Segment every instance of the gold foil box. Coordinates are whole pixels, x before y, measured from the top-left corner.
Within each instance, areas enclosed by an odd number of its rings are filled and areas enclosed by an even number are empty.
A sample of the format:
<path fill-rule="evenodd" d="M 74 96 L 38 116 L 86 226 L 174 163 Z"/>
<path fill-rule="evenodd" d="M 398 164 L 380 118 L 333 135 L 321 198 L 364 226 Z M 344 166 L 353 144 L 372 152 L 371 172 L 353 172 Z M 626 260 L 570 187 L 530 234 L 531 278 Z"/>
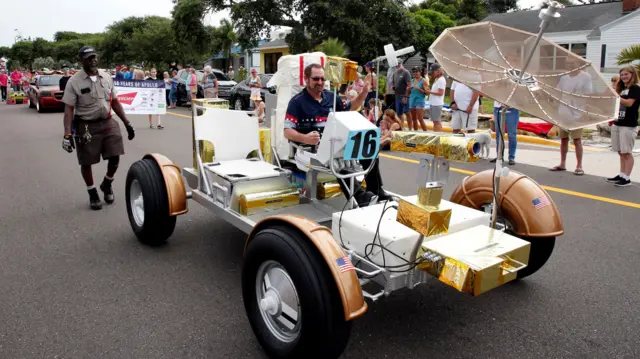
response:
<path fill-rule="evenodd" d="M 427 207 L 419 205 L 417 202 L 410 202 L 401 198 L 399 204 L 397 214 L 396 221 L 427 237 L 442 234 L 448 233 L 451 216 L 451 209 L 441 209 L 434 207 Z"/>
<path fill-rule="evenodd" d="M 340 186 L 337 182 L 333 182 L 318 183 L 317 188 L 317 199 L 321 200 L 324 199 L 329 199 L 344 195 L 343 194 Z"/>
<path fill-rule="evenodd" d="M 262 212 L 272 210 L 293 206 L 299 204 L 300 200 L 300 195 L 299 190 L 295 187 L 290 187 L 279 190 L 246 194 L 242 194 L 240 197 L 240 213 L 243 215 L 251 215 Z"/>
<path fill-rule="evenodd" d="M 518 270 L 524 268 L 529 261 L 530 249 L 530 243 L 498 230 L 493 229 L 487 226 L 477 226 L 472 228 L 443 236 L 432 240 L 425 239 L 419 252 L 419 256 L 431 257 L 438 256 L 442 259 L 432 263 L 426 261 L 420 264 L 418 268 L 426 271 L 444 283 L 460 291 L 476 296 L 498 287 L 516 279 Z"/>
<path fill-rule="evenodd" d="M 430 154 L 438 157 L 442 157 L 448 160 L 459 162 L 476 162 L 479 158 L 480 150 L 480 146 L 474 138 L 445 134 L 418 132 L 394 131 L 391 143 L 391 150 L 405 152 Z"/>

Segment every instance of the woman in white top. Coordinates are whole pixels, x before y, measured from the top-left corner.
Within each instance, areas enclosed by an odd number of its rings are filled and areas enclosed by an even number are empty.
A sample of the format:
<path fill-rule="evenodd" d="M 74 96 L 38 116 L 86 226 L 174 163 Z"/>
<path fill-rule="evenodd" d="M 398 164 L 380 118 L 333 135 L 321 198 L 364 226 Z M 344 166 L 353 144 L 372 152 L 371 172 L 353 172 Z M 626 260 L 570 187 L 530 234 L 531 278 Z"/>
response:
<path fill-rule="evenodd" d="M 441 116 L 441 111 L 444 104 L 444 96 L 446 88 L 446 82 L 440 64 L 432 64 L 430 69 L 433 77 L 433 83 L 431 89 L 426 89 L 426 94 L 429 95 L 430 118 L 433 123 L 435 133 L 442 131 Z"/>

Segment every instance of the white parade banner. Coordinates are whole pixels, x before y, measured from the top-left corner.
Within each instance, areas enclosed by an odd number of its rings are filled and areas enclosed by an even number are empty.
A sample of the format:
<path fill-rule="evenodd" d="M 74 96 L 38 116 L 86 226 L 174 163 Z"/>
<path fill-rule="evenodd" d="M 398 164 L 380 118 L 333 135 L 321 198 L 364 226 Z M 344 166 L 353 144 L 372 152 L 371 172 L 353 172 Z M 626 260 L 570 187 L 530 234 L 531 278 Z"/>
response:
<path fill-rule="evenodd" d="M 114 80 L 114 86 L 116 90 L 118 99 L 122 105 L 126 114 L 133 115 L 155 114 L 160 115 L 166 114 L 166 92 L 164 80 Z"/>

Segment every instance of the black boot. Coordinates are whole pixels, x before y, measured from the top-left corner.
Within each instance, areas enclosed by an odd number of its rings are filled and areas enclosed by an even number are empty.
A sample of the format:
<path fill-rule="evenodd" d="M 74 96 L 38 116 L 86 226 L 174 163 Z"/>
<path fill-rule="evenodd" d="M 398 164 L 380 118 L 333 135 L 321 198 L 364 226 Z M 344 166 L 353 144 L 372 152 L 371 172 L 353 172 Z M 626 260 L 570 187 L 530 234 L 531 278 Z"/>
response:
<path fill-rule="evenodd" d="M 90 208 L 93 210 L 98 210 L 102 209 L 102 204 L 98 193 L 96 189 L 94 188 L 93 188 L 89 190 L 88 191 L 90 198 Z"/>
<path fill-rule="evenodd" d="M 105 177 L 100 187 L 101 190 L 104 194 L 104 199 L 107 204 L 111 204 L 114 202 L 115 198 L 112 186 L 113 179 L 110 180 L 106 178 Z"/>

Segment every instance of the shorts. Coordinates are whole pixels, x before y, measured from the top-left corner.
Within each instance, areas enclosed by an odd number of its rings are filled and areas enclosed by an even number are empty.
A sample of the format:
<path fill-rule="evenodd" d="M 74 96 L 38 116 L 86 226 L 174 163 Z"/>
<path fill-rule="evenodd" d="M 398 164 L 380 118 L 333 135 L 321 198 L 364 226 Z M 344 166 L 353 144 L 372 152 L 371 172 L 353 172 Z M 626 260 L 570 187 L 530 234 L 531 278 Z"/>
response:
<path fill-rule="evenodd" d="M 406 104 L 405 104 L 401 101 L 406 97 L 396 95 L 395 98 L 395 110 L 397 115 L 400 116 L 404 114 L 409 112 L 409 108 L 408 99 Z"/>
<path fill-rule="evenodd" d="M 169 92 L 169 96 L 170 102 L 174 103 L 177 102 L 177 90 L 176 90 L 172 88 Z"/>
<path fill-rule="evenodd" d="M 559 135 L 561 139 L 571 138 L 572 139 L 581 139 L 583 134 L 583 129 L 578 129 L 569 131 L 559 128 Z"/>
<path fill-rule="evenodd" d="M 107 120 L 87 121 L 75 120 L 75 138 L 77 156 L 79 165 L 84 166 L 89 166 L 100 162 L 100 157 L 105 160 L 111 157 L 125 154 L 121 130 L 119 124 L 112 118 Z M 84 143 L 85 125 L 88 126 L 89 133 L 91 134 L 91 138 L 90 142 Z"/>
<path fill-rule="evenodd" d="M 441 121 L 441 117 L 442 105 L 438 106 L 430 106 L 430 120 L 434 122 L 436 122 Z"/>
<path fill-rule="evenodd" d="M 409 100 L 409 105 L 411 109 L 424 109 L 426 105 L 423 96 L 420 96 L 416 97 L 410 97 Z"/>
<path fill-rule="evenodd" d="M 467 114 L 466 112 L 458 110 L 453 111 L 452 115 L 451 126 L 452 130 L 459 130 L 463 129 L 468 130 L 476 130 L 478 125 L 478 110 L 474 109 L 471 114 Z"/>
<path fill-rule="evenodd" d="M 637 127 L 631 127 L 612 125 L 611 128 L 611 141 L 612 151 L 616 152 L 625 153 L 632 153 L 635 146 L 635 141 L 637 133 Z"/>

